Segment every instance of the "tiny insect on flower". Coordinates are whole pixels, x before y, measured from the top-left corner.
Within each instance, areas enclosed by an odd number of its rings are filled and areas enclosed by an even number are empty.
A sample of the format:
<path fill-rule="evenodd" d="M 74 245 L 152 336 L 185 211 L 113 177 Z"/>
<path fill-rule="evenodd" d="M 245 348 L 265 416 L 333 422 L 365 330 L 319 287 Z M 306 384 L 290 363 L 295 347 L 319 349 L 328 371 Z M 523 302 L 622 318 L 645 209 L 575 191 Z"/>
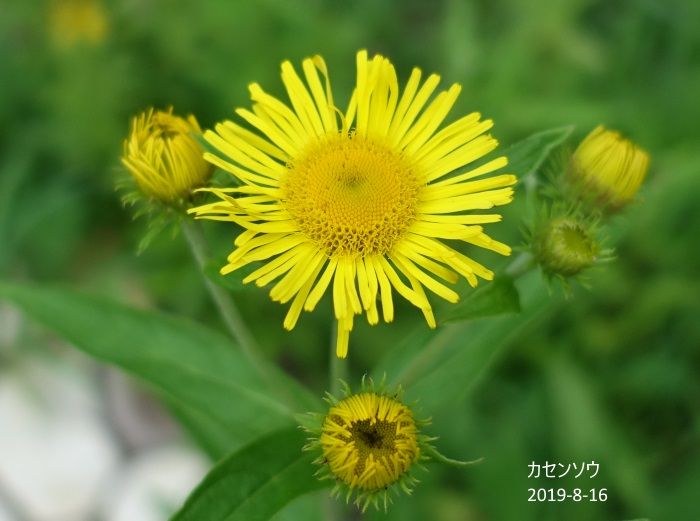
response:
<path fill-rule="evenodd" d="M 213 170 L 210 164 L 203 159 L 203 149 L 194 137 L 202 131 L 193 115 L 183 118 L 175 115 L 171 107 L 167 112 L 150 109 L 133 118 L 130 134 L 124 142 L 122 163 L 128 170 L 142 193 L 148 197 L 164 203 L 172 203 L 180 199 L 188 197 L 192 191 L 207 182 Z"/>
<path fill-rule="evenodd" d="M 233 222 L 243 228 L 221 274 L 227 274 L 254 262 L 264 263 L 244 279 L 261 287 L 273 283 L 269 297 L 281 303 L 292 302 L 283 326 L 291 331 L 303 310 L 313 311 L 327 290 L 332 291 L 334 315 L 338 322 L 337 357 L 346 357 L 355 315 L 365 314 L 371 326 L 379 322 L 379 302 L 385 323 L 394 320 L 393 291 L 421 310 L 430 328 L 437 325 L 425 289 L 454 304 L 460 295 L 446 284 L 455 284 L 461 275 L 474 287 L 480 279 L 492 280 L 493 272 L 446 243 L 447 239 L 509 255 L 510 247 L 487 236 L 483 225 L 500 221 L 502 216 L 482 211 L 511 202 L 516 176 L 507 174 L 483 177 L 507 165 L 506 157 L 497 157 L 465 172 L 459 170 L 496 149 L 497 141 L 486 133 L 494 124 L 474 113 L 460 118 L 438 131 L 462 88 L 455 84 L 428 102 L 440 79 L 432 74 L 421 84 L 421 70 L 414 69 L 401 93 L 394 65 L 380 54 L 370 59 L 364 50 L 357 54 L 357 83 L 346 111 L 341 111 L 334 102 L 325 62 L 319 55 L 302 61 L 305 84 L 290 62 L 282 63 L 282 78 L 292 106 L 264 92 L 258 84 L 249 85 L 254 110 L 240 109 L 236 111 L 257 133 L 229 120 L 206 132 L 204 137 L 218 152 L 205 154 L 206 159 L 237 177 L 238 187 L 209 189 L 219 200 L 190 210 L 198 217 Z"/>
<path fill-rule="evenodd" d="M 647 174 L 649 163 L 649 154 L 630 141 L 624 138 L 617 132 L 609 130 L 599 125 L 581 142 L 572 156 L 569 171 L 569 177 L 579 192 L 582 199 L 590 200 L 608 212 L 615 212 L 632 202 Z"/>

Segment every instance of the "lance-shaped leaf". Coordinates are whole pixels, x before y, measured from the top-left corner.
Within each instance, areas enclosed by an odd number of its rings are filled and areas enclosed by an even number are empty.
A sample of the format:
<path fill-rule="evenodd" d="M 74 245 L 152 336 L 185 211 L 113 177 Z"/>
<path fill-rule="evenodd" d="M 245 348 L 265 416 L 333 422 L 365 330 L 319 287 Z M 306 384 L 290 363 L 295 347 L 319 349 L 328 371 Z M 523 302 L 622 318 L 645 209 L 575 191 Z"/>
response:
<path fill-rule="evenodd" d="M 462 398 L 491 365 L 511 340 L 522 333 L 537 319 L 550 309 L 550 304 L 559 300 L 550 296 L 538 273 L 533 272 L 519 282 L 523 311 L 518 314 L 491 316 L 449 323 L 435 330 L 428 330 L 410 335 L 390 350 L 371 375 L 380 381 L 385 374 L 389 385 L 401 384 L 406 390 L 408 399 L 417 400 L 426 413 L 431 414 L 438 408 Z"/>
<path fill-rule="evenodd" d="M 80 349 L 100 360 L 119 366 L 155 387 L 182 417 L 186 417 L 186 425 L 201 438 L 206 437 L 208 448 L 217 457 L 225 447 L 226 452 L 269 431 L 294 423 L 294 412 L 319 409 L 319 401 L 301 386 L 273 366 L 268 368 L 286 395 L 276 396 L 251 364 L 228 338 L 191 321 L 151 311 L 136 310 L 122 304 L 96 297 L 83 295 L 70 290 L 0 282 L 0 297 L 9 300 L 35 319 Z"/>
<path fill-rule="evenodd" d="M 512 145 L 504 150 L 504 154 L 508 157 L 509 162 L 508 169 L 513 172 L 521 179 L 533 174 L 542 166 L 553 150 L 567 139 L 573 130 L 573 126 L 566 126 L 564 127 L 550 129 L 538 132 Z"/>
<path fill-rule="evenodd" d="M 302 495 L 329 486 L 328 482 L 319 481 L 314 475 L 315 468 L 312 464 L 313 454 L 302 451 L 306 436 L 296 427 L 277 431 L 259 439 L 229 456 L 215 467 L 194 491 L 171 521 L 266 521 L 292 500 Z"/>

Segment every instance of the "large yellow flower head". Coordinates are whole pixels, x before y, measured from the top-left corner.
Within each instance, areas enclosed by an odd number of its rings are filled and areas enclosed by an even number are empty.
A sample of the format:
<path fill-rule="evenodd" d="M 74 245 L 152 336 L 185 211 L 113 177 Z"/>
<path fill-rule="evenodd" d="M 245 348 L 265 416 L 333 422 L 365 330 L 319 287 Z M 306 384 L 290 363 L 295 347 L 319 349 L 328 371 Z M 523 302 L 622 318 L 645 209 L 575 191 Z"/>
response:
<path fill-rule="evenodd" d="M 618 132 L 607 130 L 602 126 L 598 126 L 581 142 L 572 156 L 570 174 L 583 192 L 587 192 L 596 203 L 609 211 L 615 211 L 629 204 L 634 198 L 646 176 L 649 164 L 649 155 L 632 142 L 622 137 Z"/>
<path fill-rule="evenodd" d="M 490 280 L 494 273 L 445 243 L 445 239 L 462 242 L 508 255 L 511 248 L 488 237 L 482 225 L 499 221 L 501 216 L 480 212 L 512 201 L 514 175 L 484 176 L 508 164 L 503 156 L 469 170 L 462 169 L 496 148 L 497 141 L 485 133 L 493 126 L 490 120 L 481 121 L 478 113 L 469 114 L 438 130 L 461 91 L 456 83 L 429 101 L 440 80 L 434 73 L 421 83 L 421 71 L 415 68 L 401 92 L 395 70 L 389 60 L 377 54 L 370 60 L 365 50 L 357 53 L 357 83 L 347 108 L 343 112 L 334 103 L 325 62 L 318 56 L 302 61 L 304 82 L 289 61 L 282 64 L 281 73 L 291 106 L 264 92 L 257 83 L 250 86 L 253 110 L 237 109 L 237 114 L 258 131 L 253 132 L 230 120 L 205 133 L 205 139 L 219 152 L 204 154 L 207 160 L 236 176 L 240 186 L 211 190 L 220 200 L 191 210 L 199 217 L 233 222 L 244 228 L 221 273 L 227 274 L 257 260 L 265 263 L 243 280 L 262 286 L 275 282 L 269 294 L 274 301 L 292 302 L 283 326 L 292 330 L 302 310 L 312 311 L 330 286 L 338 325 L 337 355 L 345 358 L 355 315 L 365 313 L 371 325 L 379 321 L 378 300 L 386 323 L 394 319 L 393 290 L 420 309 L 431 327 L 436 323 L 424 288 L 449 301 L 458 302 L 459 295 L 444 283 L 455 283 L 461 274 L 474 287 L 478 277 Z"/>
<path fill-rule="evenodd" d="M 146 195 L 161 202 L 170 203 L 189 196 L 190 192 L 207 182 L 213 169 L 202 157 L 203 151 L 194 135 L 201 134 L 201 130 L 194 116 L 190 115 L 186 118 L 174 115 L 171 107 L 167 112 L 150 109 L 133 118 L 130 134 L 124 142 L 122 162 L 129 171 L 141 191 Z"/>

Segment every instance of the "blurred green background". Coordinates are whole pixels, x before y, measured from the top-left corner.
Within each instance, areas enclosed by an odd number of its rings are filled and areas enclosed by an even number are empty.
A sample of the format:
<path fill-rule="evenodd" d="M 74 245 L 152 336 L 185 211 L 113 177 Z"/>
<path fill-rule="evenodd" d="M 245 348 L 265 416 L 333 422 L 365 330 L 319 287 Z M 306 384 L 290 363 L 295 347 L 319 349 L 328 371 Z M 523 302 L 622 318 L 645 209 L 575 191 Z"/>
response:
<path fill-rule="evenodd" d="M 464 88 L 453 114 L 476 110 L 495 121 L 494 135 L 506 146 L 535 131 L 572 123 L 577 140 L 600 122 L 624 132 L 652 154 L 652 168 L 639 203 L 613 222 L 617 260 L 590 276 L 590 290 L 579 288 L 525 338 L 519 339 L 454 411 L 433 419 L 431 434 L 440 434 L 442 451 L 467 458 L 485 456 L 487 463 L 465 471 L 431 467 L 412 499 L 400 498 L 387 518 L 446 520 L 700 520 L 700 332 L 700 205 L 700 3 L 692 1 L 495 0 L 391 1 L 370 0 L 293 2 L 284 0 L 180 2 L 157 0 L 23 2 L 12 0 L 3 4 L 0 24 L 0 270 L 5 278 L 62 283 L 136 304 L 176 312 L 221 328 L 181 237 L 159 236 L 142 256 L 135 253 L 146 222 L 132 220 L 114 189 L 118 159 L 131 115 L 150 106 L 195 114 L 204 128 L 233 115 L 232 108 L 247 105 L 247 83 L 257 81 L 272 93 L 282 95 L 278 63 L 320 53 L 327 59 L 337 100 L 346 100 L 354 78 L 354 54 L 360 47 L 389 56 L 404 80 L 413 66 L 442 74 L 444 84 L 459 82 Z M 235 293 L 268 354 L 319 393 L 327 386 L 327 346 L 331 334 L 329 307 L 305 317 L 290 335 L 281 329 L 285 308 L 271 302 L 262 291 L 245 288 Z M 592 486 L 609 489 L 607 503 L 527 503 L 528 487 L 574 486 L 574 482 L 527 479 L 529 461 L 567 463 L 596 460 L 602 469 Z M 351 365 L 358 377 L 377 359 L 394 328 L 423 320 L 406 305 L 396 325 L 371 329 L 360 324 L 351 344 Z M 39 342 L 0 354 L 4 367 L 49 349 L 50 336 L 24 333 Z M 218 260 L 224 259 L 234 236 L 226 225 L 205 223 Z M 517 241 L 516 205 L 493 235 Z M 311 499 L 298 500 L 281 519 L 303 518 Z M 489 256 L 490 265 L 506 262 Z"/>

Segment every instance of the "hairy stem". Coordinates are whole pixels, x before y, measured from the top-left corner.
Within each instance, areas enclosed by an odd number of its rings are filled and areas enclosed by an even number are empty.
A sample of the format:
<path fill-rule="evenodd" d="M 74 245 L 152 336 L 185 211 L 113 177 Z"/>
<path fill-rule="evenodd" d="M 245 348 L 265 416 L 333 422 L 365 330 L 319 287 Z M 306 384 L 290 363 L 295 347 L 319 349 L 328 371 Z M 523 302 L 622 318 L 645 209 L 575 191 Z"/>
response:
<path fill-rule="evenodd" d="M 208 246 L 200 228 L 197 223 L 184 218 L 181 222 L 182 230 L 202 275 L 206 287 L 221 317 L 229 332 L 236 341 L 241 351 L 269 387 L 277 393 L 279 397 L 284 399 L 285 404 L 294 405 L 289 394 L 282 389 L 277 380 L 271 372 L 269 367 L 260 356 L 260 349 L 252 334 L 248 328 L 233 300 L 223 288 L 212 281 L 205 273 L 205 268 L 208 257 Z"/>

